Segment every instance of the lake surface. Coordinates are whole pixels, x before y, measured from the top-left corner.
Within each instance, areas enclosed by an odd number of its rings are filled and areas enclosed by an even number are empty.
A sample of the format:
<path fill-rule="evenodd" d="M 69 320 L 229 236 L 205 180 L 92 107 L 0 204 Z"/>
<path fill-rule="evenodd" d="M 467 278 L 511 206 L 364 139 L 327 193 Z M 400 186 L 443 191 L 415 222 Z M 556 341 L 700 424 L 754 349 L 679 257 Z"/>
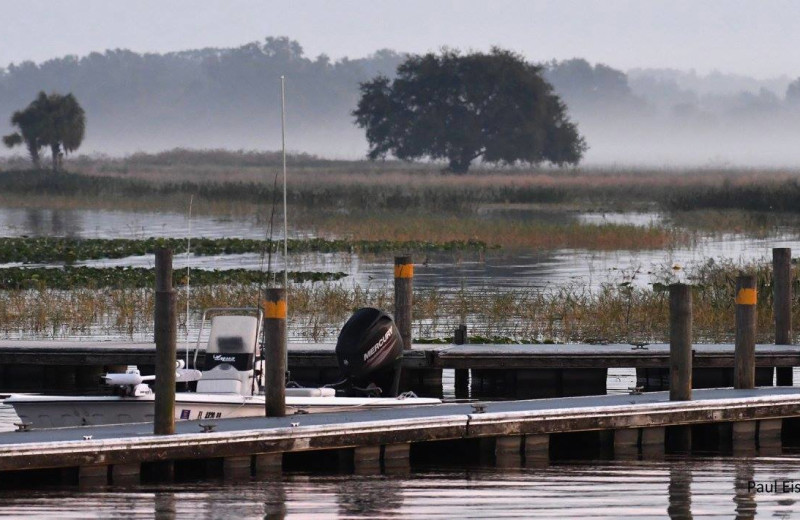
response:
<path fill-rule="evenodd" d="M 674 276 L 673 266 L 689 267 L 706 262 L 710 259 L 744 264 L 758 260 L 770 260 L 772 247 L 787 247 L 800 250 L 800 236 L 784 228 L 776 230 L 772 236 L 755 238 L 737 234 L 710 234 L 702 236 L 693 244 L 671 250 L 619 251 L 563 250 L 514 253 L 493 250 L 485 253 L 465 252 L 417 254 L 415 258 L 415 286 L 449 289 L 471 288 L 526 289 L 557 288 L 570 283 L 593 290 L 605 283 L 631 283 L 642 286 Z M 0 236 L 63 236 L 89 238 L 127 238 L 200 236 L 209 238 L 232 237 L 264 239 L 264 226 L 256 217 L 236 219 L 193 216 L 191 223 L 186 215 L 175 213 L 142 213 L 95 210 L 0 209 Z M 288 267 L 292 270 L 317 271 L 340 271 L 349 274 L 343 283 L 357 283 L 362 286 L 390 284 L 393 277 L 393 261 L 391 252 L 381 256 L 339 253 L 290 255 Z M 176 250 L 174 267 L 181 268 L 220 269 L 232 268 L 265 269 L 266 261 L 260 254 L 224 255 L 209 257 L 188 257 Z M 659 213 L 579 213 L 569 217 L 587 223 L 622 223 L 644 226 L 666 222 Z M 80 262 L 79 265 L 102 266 L 133 266 L 150 267 L 154 264 L 151 255 L 121 259 Z M 283 258 L 279 254 L 272 259 L 274 270 L 283 270 Z M 310 236 L 302 231 L 292 236 Z"/>
<path fill-rule="evenodd" d="M 31 491 L 22 490 L 0 491 L 0 518 L 31 516 L 38 518 L 235 518 L 239 519 L 430 518 L 589 518 L 596 519 L 695 518 L 797 518 L 800 513 L 800 492 L 758 492 L 748 489 L 748 483 L 800 482 L 800 456 L 789 454 L 772 457 L 741 458 L 700 456 L 653 461 L 594 461 L 554 463 L 544 467 L 497 468 L 490 466 L 460 466 L 430 467 L 416 465 L 412 471 L 398 475 L 373 475 L 288 473 L 272 479 L 225 482 L 221 480 L 85 489 L 67 486 Z"/>

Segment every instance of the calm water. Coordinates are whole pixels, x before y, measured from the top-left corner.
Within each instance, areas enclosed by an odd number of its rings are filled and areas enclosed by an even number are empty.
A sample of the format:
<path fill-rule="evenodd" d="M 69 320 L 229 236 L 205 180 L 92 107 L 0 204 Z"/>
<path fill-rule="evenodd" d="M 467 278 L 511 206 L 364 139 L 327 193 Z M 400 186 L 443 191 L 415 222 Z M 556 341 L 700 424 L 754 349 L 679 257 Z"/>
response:
<path fill-rule="evenodd" d="M 221 480 L 118 488 L 110 487 L 81 490 L 76 487 L 61 487 L 32 491 L 0 491 L 0 517 L 13 518 L 29 515 L 39 518 L 316 518 L 582 518 L 605 519 L 628 518 L 800 518 L 800 492 L 748 492 L 748 482 L 800 481 L 800 456 L 790 455 L 765 458 L 696 457 L 658 461 L 601 461 L 558 463 L 536 468 L 454 467 L 424 468 L 415 465 L 414 470 L 402 475 L 375 475 L 285 473 L 281 478 L 227 482 Z"/>
<path fill-rule="evenodd" d="M 748 492 L 747 481 L 800 480 L 800 456 L 792 454 L 758 458 L 702 457 L 635 462 L 605 461 L 558 463 L 539 468 L 417 466 L 407 474 L 393 476 L 289 473 L 277 480 L 225 482 L 219 480 L 87 490 L 70 487 L 57 487 L 34 491 L 0 491 L 0 517 L 73 518 L 603 518 L 692 518 L 800 518 L 800 493 Z M 559 251 L 510 257 L 494 251 L 486 255 L 441 254 L 418 259 L 415 283 L 420 286 L 459 287 L 552 287 L 573 283 L 597 287 L 600 283 L 627 281 L 646 285 L 675 262 L 686 266 L 712 258 L 744 262 L 769 257 L 772 246 L 800 249 L 800 239 L 781 237 L 756 239 L 730 235 L 707 237 L 692 247 L 672 251 L 620 252 Z M 94 211 L 0 210 L 0 236 L 146 237 L 151 236 L 187 237 L 190 224 L 184 215 Z M 333 255 L 303 255 L 289 260 L 292 269 L 348 272 L 349 280 L 368 285 L 389 283 L 392 276 L 391 259 L 370 259 L 347 254 Z M 263 238 L 263 226 L 256 221 L 194 217 L 192 223 L 192 236 Z M 259 255 L 238 255 L 213 258 L 191 258 L 193 267 L 223 268 L 236 267 L 261 268 Z M 646 225 L 661 220 L 657 214 L 586 214 L 578 217 L 587 223 L 616 222 Z M 624 392 L 636 383 L 633 370 L 609 371 L 609 393 Z M 0 405 L 0 430 L 13 429 L 14 411 Z M 90 265 L 151 265 L 153 259 L 141 257 Z M 446 393 L 452 385 L 452 374 L 445 373 Z M 185 267 L 184 257 L 176 256 L 176 267 Z"/>
<path fill-rule="evenodd" d="M 570 283 L 594 289 L 603 283 L 620 283 L 626 280 L 641 286 L 663 279 L 675 264 L 687 267 L 713 259 L 742 263 L 771 258 L 772 247 L 789 247 L 800 250 L 800 237 L 782 230 L 774 236 L 755 238 L 732 234 L 702 236 L 695 245 L 671 250 L 641 251 L 609 251 L 563 250 L 508 254 L 496 251 L 480 254 L 468 252 L 421 254 L 416 256 L 415 285 L 420 287 L 459 288 L 533 288 L 558 287 Z M 174 213 L 143 213 L 90 210 L 0 209 L 0 236 L 63 236 L 93 238 L 185 237 L 189 235 L 189 221 L 185 215 Z M 313 271 L 342 271 L 350 276 L 344 281 L 364 286 L 389 284 L 393 275 L 391 254 L 363 258 L 351 253 L 293 255 L 289 260 L 289 269 Z M 232 219 L 228 218 L 192 217 L 191 236 L 264 238 L 264 225 L 255 218 Z M 235 268 L 262 269 L 265 261 L 259 254 L 232 255 L 188 258 L 176 251 L 174 267 L 185 268 L 188 261 L 193 268 Z M 625 223 L 644 226 L 663 221 L 661 215 L 654 213 L 584 213 L 573 216 L 578 220 L 589 223 Z M 114 260 L 87 261 L 80 264 L 96 266 L 153 266 L 151 255 Z M 273 261 L 275 270 L 283 269 L 283 259 L 278 255 Z M 300 231 L 296 236 L 308 236 Z"/>

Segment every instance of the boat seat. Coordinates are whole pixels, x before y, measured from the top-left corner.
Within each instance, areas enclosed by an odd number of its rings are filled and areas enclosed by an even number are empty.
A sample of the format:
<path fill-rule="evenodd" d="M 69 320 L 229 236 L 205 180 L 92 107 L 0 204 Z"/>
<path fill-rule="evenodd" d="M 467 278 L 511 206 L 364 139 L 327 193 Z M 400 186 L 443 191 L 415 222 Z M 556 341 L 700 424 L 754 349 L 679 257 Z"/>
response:
<path fill-rule="evenodd" d="M 285 388 L 285 396 L 298 397 L 335 397 L 335 389 L 331 388 Z"/>
<path fill-rule="evenodd" d="M 203 371 L 201 379 L 197 381 L 197 387 L 196 392 L 201 393 L 233 393 L 245 395 L 250 395 L 250 387 L 244 387 L 250 378 L 249 373 L 238 371 L 230 365 L 226 364 L 217 365 L 213 370 Z"/>
<path fill-rule="evenodd" d="M 241 394 L 242 387 L 240 379 L 226 379 L 208 380 L 202 379 L 198 381 L 197 392 L 202 393 L 218 394 L 222 393 Z"/>

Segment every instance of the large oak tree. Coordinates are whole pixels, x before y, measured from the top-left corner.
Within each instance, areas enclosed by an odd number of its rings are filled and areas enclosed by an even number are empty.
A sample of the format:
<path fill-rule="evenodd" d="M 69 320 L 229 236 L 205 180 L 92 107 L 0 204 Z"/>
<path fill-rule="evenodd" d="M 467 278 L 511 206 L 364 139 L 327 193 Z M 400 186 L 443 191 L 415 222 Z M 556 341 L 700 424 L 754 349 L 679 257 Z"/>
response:
<path fill-rule="evenodd" d="M 419 158 L 448 159 L 448 171 L 465 173 L 473 161 L 479 158 L 488 163 L 523 163 L 536 164 L 547 162 L 560 166 L 579 163 L 587 147 L 576 126 L 567 116 L 566 107 L 543 77 L 541 67 L 526 62 L 520 55 L 494 47 L 490 53 L 463 54 L 454 50 L 445 50 L 439 55 L 431 53 L 410 57 L 399 66 L 394 81 L 382 75 L 360 85 L 361 97 L 355 112 L 356 124 L 365 129 L 369 145 L 368 157 L 374 159 L 391 155 L 403 160 Z"/>

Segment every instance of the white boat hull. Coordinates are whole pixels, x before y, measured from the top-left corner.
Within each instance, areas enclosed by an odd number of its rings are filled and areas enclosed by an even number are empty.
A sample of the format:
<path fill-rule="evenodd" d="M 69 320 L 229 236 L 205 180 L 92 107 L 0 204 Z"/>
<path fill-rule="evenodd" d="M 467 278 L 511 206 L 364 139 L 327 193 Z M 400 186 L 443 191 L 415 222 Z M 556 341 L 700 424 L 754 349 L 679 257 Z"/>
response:
<path fill-rule="evenodd" d="M 33 428 L 45 428 L 151 422 L 154 417 L 154 395 L 137 397 L 97 396 L 49 396 L 17 395 L 4 400 L 4 404 L 12 405 L 22 422 L 31 424 Z M 264 396 L 243 396 L 232 394 L 214 394 L 176 393 L 175 420 L 191 420 L 264 416 Z M 376 408 L 400 406 L 439 404 L 441 400 L 425 398 L 360 398 L 338 397 L 298 397 L 286 396 L 287 414 L 302 413 L 312 413 L 360 408 Z"/>

